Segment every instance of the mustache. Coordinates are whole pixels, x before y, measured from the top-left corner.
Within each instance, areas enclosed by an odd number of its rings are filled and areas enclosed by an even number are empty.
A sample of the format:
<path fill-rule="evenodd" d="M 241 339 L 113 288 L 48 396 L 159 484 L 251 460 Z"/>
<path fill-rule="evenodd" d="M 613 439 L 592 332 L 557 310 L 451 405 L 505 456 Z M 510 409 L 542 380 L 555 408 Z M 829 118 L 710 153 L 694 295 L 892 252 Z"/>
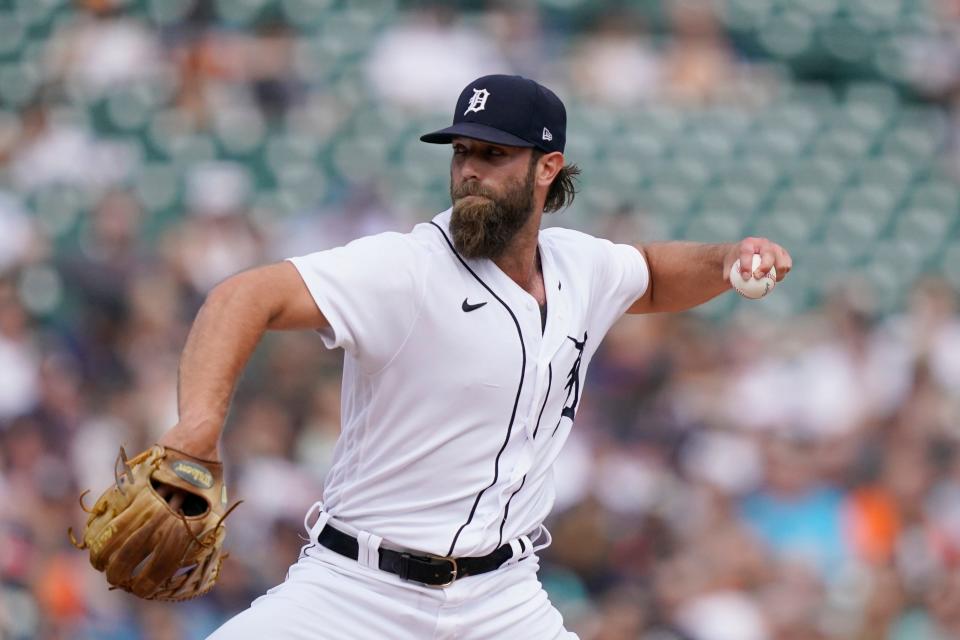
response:
<path fill-rule="evenodd" d="M 453 200 L 458 200 L 470 196 L 480 196 L 492 200 L 497 200 L 497 193 L 477 181 L 470 180 L 462 183 L 452 189 L 451 194 Z"/>

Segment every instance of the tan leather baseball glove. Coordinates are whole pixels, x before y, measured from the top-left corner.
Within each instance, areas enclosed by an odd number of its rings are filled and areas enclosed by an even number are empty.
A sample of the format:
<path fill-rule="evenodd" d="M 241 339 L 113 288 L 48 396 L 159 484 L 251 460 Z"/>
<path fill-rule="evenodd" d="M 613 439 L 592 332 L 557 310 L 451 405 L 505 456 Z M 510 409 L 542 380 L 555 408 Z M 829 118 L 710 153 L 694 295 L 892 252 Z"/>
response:
<path fill-rule="evenodd" d="M 80 543 L 75 539 L 72 530 L 68 530 L 71 541 L 78 549 L 89 549 L 92 567 L 104 572 L 112 588 L 121 588 L 145 599 L 182 601 L 202 595 L 214 586 L 226 555 L 222 550 L 225 533 L 223 521 L 239 502 L 228 508 L 222 463 L 195 458 L 180 451 L 158 444 L 128 460 L 122 446 L 115 465 L 115 484 L 101 495 L 91 510 L 82 503 L 87 490 L 80 497 L 80 505 L 89 515 Z"/>

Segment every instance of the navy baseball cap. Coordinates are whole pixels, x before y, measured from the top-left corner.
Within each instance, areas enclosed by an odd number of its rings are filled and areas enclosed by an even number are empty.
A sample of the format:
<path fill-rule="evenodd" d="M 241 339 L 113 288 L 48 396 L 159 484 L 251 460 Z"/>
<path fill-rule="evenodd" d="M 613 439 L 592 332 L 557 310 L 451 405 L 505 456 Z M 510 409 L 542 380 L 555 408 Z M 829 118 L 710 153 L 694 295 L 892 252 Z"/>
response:
<path fill-rule="evenodd" d="M 452 126 L 420 136 L 422 142 L 441 144 L 450 143 L 454 137 L 461 136 L 495 144 L 523 147 L 534 147 L 546 152 L 563 151 L 565 145 L 566 111 L 562 102 L 552 91 L 532 80 L 520 76 L 500 75 L 488 75 L 471 82 L 459 95 Z"/>

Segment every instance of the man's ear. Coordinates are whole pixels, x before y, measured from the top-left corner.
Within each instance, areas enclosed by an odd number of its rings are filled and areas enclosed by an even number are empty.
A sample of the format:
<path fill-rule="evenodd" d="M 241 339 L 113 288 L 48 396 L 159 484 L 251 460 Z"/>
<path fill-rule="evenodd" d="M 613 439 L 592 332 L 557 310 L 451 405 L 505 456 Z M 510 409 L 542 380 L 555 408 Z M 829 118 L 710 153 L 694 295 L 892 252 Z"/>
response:
<path fill-rule="evenodd" d="M 553 183 L 554 179 L 564 166 L 564 155 L 560 152 L 553 152 L 545 154 L 539 158 L 535 176 L 538 186 L 548 187 Z"/>

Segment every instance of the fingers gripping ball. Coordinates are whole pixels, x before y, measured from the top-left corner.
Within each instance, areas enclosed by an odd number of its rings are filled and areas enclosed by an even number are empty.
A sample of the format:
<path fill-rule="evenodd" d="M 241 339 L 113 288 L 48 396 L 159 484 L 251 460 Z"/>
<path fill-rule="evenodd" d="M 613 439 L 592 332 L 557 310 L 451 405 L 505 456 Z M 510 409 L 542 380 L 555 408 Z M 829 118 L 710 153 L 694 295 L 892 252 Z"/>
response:
<path fill-rule="evenodd" d="M 68 530 L 72 542 L 78 549 L 88 549 L 92 566 L 104 573 L 112 588 L 120 588 L 145 599 L 168 600 L 184 600 L 203 595 L 215 585 L 223 560 L 228 556 L 222 550 L 225 535 L 224 520 L 239 502 L 228 508 L 222 463 L 198 459 L 171 448 L 156 445 L 129 460 L 122 447 L 115 466 L 115 484 L 101 495 L 91 510 L 85 509 L 81 495 L 81 506 L 89 514 L 81 541 L 75 539 L 72 530 Z"/>
<path fill-rule="evenodd" d="M 772 265 L 769 272 L 759 277 L 756 271 L 761 262 L 760 254 L 754 254 L 752 260 L 752 273 L 750 279 L 744 279 L 741 274 L 740 263 L 739 259 L 734 262 L 729 275 L 732 286 L 742 296 L 751 299 L 757 299 L 763 297 L 773 290 L 776 284 L 776 270 Z"/>

